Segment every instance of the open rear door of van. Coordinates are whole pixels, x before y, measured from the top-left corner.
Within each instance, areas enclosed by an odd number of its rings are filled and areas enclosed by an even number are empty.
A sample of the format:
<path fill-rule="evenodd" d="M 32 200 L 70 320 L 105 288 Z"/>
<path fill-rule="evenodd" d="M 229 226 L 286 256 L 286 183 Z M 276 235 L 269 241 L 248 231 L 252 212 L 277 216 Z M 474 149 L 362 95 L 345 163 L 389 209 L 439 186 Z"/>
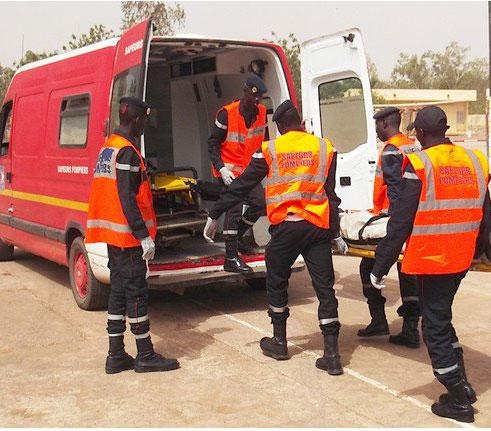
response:
<path fill-rule="evenodd" d="M 320 136 L 329 138 L 337 150 L 337 179 L 336 190 L 338 195 L 342 200 L 341 209 L 367 209 L 372 207 L 373 182 L 376 166 L 377 152 L 372 100 L 366 59 L 361 35 L 359 29 L 350 29 L 332 35 L 320 37 L 303 43 L 301 49 L 302 109 L 308 131 Z"/>
<path fill-rule="evenodd" d="M 150 20 L 146 20 L 132 27 L 123 34 L 118 42 L 116 49 L 116 53 L 113 68 L 113 82 L 111 94 L 111 101 L 110 105 L 111 109 L 110 127 L 111 133 L 118 124 L 118 116 L 119 100 L 123 97 L 136 97 L 144 99 L 150 41 L 152 37 L 152 24 Z"/>

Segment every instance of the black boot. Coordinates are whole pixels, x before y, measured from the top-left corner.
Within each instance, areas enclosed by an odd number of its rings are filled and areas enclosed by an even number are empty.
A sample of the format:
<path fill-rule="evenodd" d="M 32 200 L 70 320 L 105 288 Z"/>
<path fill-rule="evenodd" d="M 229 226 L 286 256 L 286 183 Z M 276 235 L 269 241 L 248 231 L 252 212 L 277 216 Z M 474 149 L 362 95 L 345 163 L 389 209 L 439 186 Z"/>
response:
<path fill-rule="evenodd" d="M 405 346 L 411 348 L 420 348 L 420 338 L 419 334 L 418 327 L 419 318 L 403 318 L 403 324 L 401 332 L 399 334 L 389 337 L 389 342 L 393 344 Z"/>
<path fill-rule="evenodd" d="M 464 364 L 463 353 L 463 349 L 459 346 L 455 351 L 460 368 L 462 373 L 463 379 L 463 385 L 469 401 L 473 405 L 477 400 L 477 396 L 475 391 L 471 385 L 468 381 Z M 448 394 L 444 394 L 440 396 L 439 402 L 445 402 L 446 397 L 448 397 Z"/>
<path fill-rule="evenodd" d="M 134 358 L 130 355 L 125 352 L 124 347 L 124 335 L 118 336 L 109 336 L 109 348 L 108 355 L 106 359 L 105 372 L 108 374 L 114 374 L 119 373 L 123 371 L 133 369 L 134 365 Z"/>
<path fill-rule="evenodd" d="M 331 375 L 342 375 L 343 371 L 340 359 L 339 351 L 338 346 L 338 334 L 324 334 L 324 356 L 316 360 L 316 367 L 323 370 L 327 371 Z"/>
<path fill-rule="evenodd" d="M 264 355 L 279 360 L 285 360 L 289 359 L 286 335 L 286 322 L 289 315 L 289 310 L 287 307 L 286 310 L 278 313 L 268 310 L 268 315 L 271 317 L 271 321 L 273 325 L 273 337 L 265 337 L 260 340 L 260 347 Z"/>
<path fill-rule="evenodd" d="M 180 364 L 176 359 L 166 358 L 154 351 L 150 336 L 143 339 L 136 339 L 137 345 L 138 353 L 135 359 L 134 368 L 135 372 L 140 373 L 162 371 L 171 371 L 179 368 Z"/>
<path fill-rule="evenodd" d="M 363 294 L 367 299 L 371 320 L 370 324 L 365 328 L 358 330 L 358 337 L 367 337 L 385 335 L 389 335 L 389 329 L 385 313 L 385 299 L 375 287 L 371 286 L 363 286 Z"/>
<path fill-rule="evenodd" d="M 226 251 L 224 265 L 224 271 L 229 272 L 244 274 L 248 274 L 253 272 L 252 268 L 246 264 L 238 254 L 238 241 L 239 240 L 235 239 L 225 241 Z"/>
<path fill-rule="evenodd" d="M 446 396 L 440 398 L 438 402 L 434 403 L 431 407 L 432 412 L 436 415 L 442 417 L 451 418 L 460 422 L 470 423 L 474 422 L 474 410 L 469 400 L 464 387 L 464 379 L 458 383 L 451 386 L 446 386 L 449 394 L 445 394 Z"/>

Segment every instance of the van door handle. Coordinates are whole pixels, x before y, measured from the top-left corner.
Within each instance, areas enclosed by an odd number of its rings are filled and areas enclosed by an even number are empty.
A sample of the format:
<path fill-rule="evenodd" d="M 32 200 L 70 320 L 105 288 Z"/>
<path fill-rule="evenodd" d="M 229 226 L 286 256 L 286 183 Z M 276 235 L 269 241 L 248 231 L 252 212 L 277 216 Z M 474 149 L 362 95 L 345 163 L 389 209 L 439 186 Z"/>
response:
<path fill-rule="evenodd" d="M 8 207 L 7 212 L 11 214 L 15 211 L 14 210 L 13 205 L 12 205 Z"/>
<path fill-rule="evenodd" d="M 375 162 L 377 161 L 370 160 L 367 162 L 372 165 L 377 163 Z"/>
<path fill-rule="evenodd" d="M 12 181 L 12 172 L 6 172 L 5 174 L 5 178 L 7 182 L 11 183 Z"/>

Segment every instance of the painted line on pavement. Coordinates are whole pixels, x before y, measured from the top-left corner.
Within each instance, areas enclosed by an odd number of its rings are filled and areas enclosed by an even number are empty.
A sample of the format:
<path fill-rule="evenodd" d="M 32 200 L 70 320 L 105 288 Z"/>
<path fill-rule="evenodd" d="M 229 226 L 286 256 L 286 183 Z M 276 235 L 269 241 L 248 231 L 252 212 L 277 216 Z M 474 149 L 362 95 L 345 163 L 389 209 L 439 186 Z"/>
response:
<path fill-rule="evenodd" d="M 431 407 L 415 398 L 404 394 L 399 391 L 392 389 L 386 385 L 371 378 L 367 377 L 352 369 L 347 367 L 343 367 L 344 371 L 351 376 L 385 392 L 392 395 L 397 398 L 408 402 L 428 412 L 433 415 L 431 411 Z M 191 301 L 204 308 L 208 309 L 214 313 L 221 315 L 229 319 L 262 335 L 270 335 L 270 332 L 264 330 L 254 325 L 225 312 L 214 308 L 197 300 L 191 299 Z M 317 359 L 321 357 L 321 356 L 311 350 L 307 350 L 296 344 L 288 340 L 288 344 Z M 463 428 L 476 428 L 474 425 L 466 423 L 459 422 L 449 418 L 441 418 L 450 422 Z"/>

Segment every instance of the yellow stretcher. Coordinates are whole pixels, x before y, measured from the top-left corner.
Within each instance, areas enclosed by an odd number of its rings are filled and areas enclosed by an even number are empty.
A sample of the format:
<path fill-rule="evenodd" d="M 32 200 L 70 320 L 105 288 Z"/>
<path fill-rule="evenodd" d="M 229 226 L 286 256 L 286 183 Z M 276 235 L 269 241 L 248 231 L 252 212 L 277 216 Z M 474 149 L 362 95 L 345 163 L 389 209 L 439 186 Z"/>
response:
<path fill-rule="evenodd" d="M 351 246 L 349 246 L 348 251 L 348 255 L 358 257 L 375 258 L 375 250 L 362 248 Z M 487 272 L 491 272 L 491 262 L 478 261 L 474 261 L 471 266 L 469 270 L 476 271 Z M 400 254 L 397 262 L 401 262 L 404 254 Z"/>

